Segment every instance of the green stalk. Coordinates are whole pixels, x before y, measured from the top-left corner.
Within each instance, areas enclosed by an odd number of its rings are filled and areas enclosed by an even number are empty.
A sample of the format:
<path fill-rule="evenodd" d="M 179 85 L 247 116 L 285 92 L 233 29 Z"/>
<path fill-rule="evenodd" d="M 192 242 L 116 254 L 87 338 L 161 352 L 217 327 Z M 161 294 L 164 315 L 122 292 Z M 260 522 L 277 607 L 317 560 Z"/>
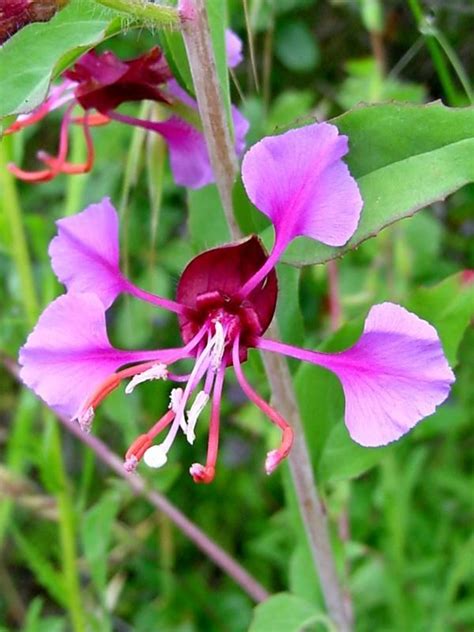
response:
<path fill-rule="evenodd" d="M 7 225 L 10 231 L 12 254 L 20 280 L 23 305 L 29 327 L 34 326 L 39 310 L 39 305 L 35 288 L 32 264 L 28 250 L 22 211 L 19 201 L 15 180 L 6 167 L 12 156 L 12 138 L 8 137 L 0 144 L 0 178 L 2 194 L 1 202 Z M 85 632 L 85 617 L 81 601 L 78 571 L 73 507 L 67 486 L 67 478 L 62 457 L 62 451 L 58 427 L 53 420 L 52 445 L 53 449 L 51 455 L 60 483 L 56 494 L 59 512 L 59 527 L 63 575 L 72 625 L 75 632 Z M 16 428 L 13 437 L 21 436 L 24 429 Z M 2 520 L 7 523 L 8 516 L 2 516 Z"/>
<path fill-rule="evenodd" d="M 468 76 L 462 64 L 455 51 L 450 44 L 445 36 L 441 32 L 434 28 L 433 33 L 433 37 L 435 37 L 439 45 L 443 50 L 458 78 L 458 79 L 462 86 L 471 105 L 474 105 L 474 93 Z"/>
<path fill-rule="evenodd" d="M 38 314 L 39 308 L 35 289 L 34 278 L 23 225 L 21 208 L 19 202 L 15 179 L 7 169 L 7 165 L 10 161 L 12 156 L 12 137 L 5 137 L 0 144 L 0 175 L 1 207 L 6 220 L 6 224 L 10 231 L 12 255 L 19 276 L 24 309 L 29 325 L 33 325 Z"/>
<path fill-rule="evenodd" d="M 178 28 L 180 21 L 179 13 L 175 8 L 157 5 L 151 2 L 144 2 L 140 0 L 96 0 L 97 4 L 110 8 L 116 11 L 125 13 L 136 20 L 142 21 L 149 27 L 164 28 L 162 27 Z"/>
<path fill-rule="evenodd" d="M 24 471 L 27 457 L 25 448 L 28 444 L 34 422 L 38 409 L 38 405 L 30 392 L 24 391 L 20 396 L 17 408 L 13 417 L 11 427 L 8 438 L 8 443 L 6 448 L 5 465 L 10 472 L 17 473 L 21 475 Z M 0 550 L 2 547 L 7 530 L 14 505 L 14 500 L 4 498 L 0 505 Z"/>
<path fill-rule="evenodd" d="M 59 514 L 59 531 L 64 588 L 67 595 L 68 608 L 73 630 L 77 632 L 86 632 L 86 621 L 82 601 L 77 559 L 75 512 L 71 497 L 67 475 L 64 464 L 60 433 L 58 425 L 52 414 L 48 412 L 44 416 L 46 422 L 50 425 L 51 437 L 51 461 L 48 465 L 54 472 L 56 478 L 57 486 L 55 493 L 57 501 Z"/>
<path fill-rule="evenodd" d="M 63 216 L 69 216 L 81 210 L 81 206 L 84 190 L 88 180 L 89 174 L 85 173 L 67 177 L 64 210 Z M 83 133 L 81 126 L 73 125 L 70 131 L 70 139 L 71 144 L 70 161 L 75 164 L 82 163 L 85 159 L 85 151 Z"/>
<path fill-rule="evenodd" d="M 457 92 L 455 87 L 447 64 L 440 47 L 434 36 L 430 33 L 424 32 L 423 26 L 425 21 L 425 16 L 418 0 L 408 0 L 408 3 L 414 16 L 420 31 L 424 36 L 428 50 L 430 54 L 441 84 L 445 94 L 448 104 L 454 106 L 458 104 L 458 99 Z"/>

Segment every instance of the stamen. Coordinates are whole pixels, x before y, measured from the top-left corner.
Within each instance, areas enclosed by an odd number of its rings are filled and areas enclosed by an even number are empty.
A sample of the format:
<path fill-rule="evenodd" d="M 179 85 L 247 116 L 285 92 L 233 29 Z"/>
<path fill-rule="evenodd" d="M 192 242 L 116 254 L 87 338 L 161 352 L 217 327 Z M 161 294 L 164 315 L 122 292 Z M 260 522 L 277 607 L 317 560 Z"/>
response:
<path fill-rule="evenodd" d="M 272 473 L 279 463 L 289 455 L 293 441 L 294 435 L 293 430 L 283 417 L 255 392 L 247 381 L 242 371 L 239 356 L 239 336 L 237 336 L 234 341 L 232 352 L 233 366 L 239 383 L 246 396 L 256 405 L 260 408 L 269 419 L 282 430 L 282 437 L 280 445 L 278 449 L 269 452 L 266 459 L 265 468 L 267 474 Z"/>
<path fill-rule="evenodd" d="M 145 453 L 143 458 L 146 465 L 151 468 L 156 469 L 160 468 L 167 463 L 167 451 L 162 444 L 150 447 Z"/>
<path fill-rule="evenodd" d="M 43 182 L 51 180 L 61 172 L 61 166 L 65 163 L 68 151 L 69 143 L 69 138 L 68 138 L 71 113 L 75 103 L 71 103 L 67 108 L 61 124 L 58 157 L 48 159 L 50 166 L 47 170 L 42 170 L 34 172 L 25 171 L 19 168 L 15 165 L 11 163 L 7 166 L 10 172 L 20 179 L 32 182 Z"/>
<path fill-rule="evenodd" d="M 217 371 L 221 363 L 225 348 L 225 332 L 221 322 L 217 320 L 214 324 L 215 324 L 215 334 L 213 338 L 213 346 L 210 357 L 210 364 L 213 371 Z"/>
<path fill-rule="evenodd" d="M 209 395 L 204 391 L 200 391 L 197 395 L 195 400 L 192 405 L 187 414 L 187 426 L 186 437 L 191 446 L 194 442 L 195 438 L 195 434 L 194 430 L 199 417 L 206 405 L 209 400 Z"/>
<path fill-rule="evenodd" d="M 94 158 L 94 151 L 93 142 L 89 127 L 90 127 L 90 116 L 87 111 L 83 119 L 83 129 L 87 152 L 87 156 L 85 162 L 75 164 L 67 161 L 65 155 L 63 160 L 61 156 L 55 157 L 52 156 L 46 152 L 40 150 L 37 154 L 38 158 L 48 166 L 54 175 L 61 173 L 72 175 L 87 173 L 92 169 Z M 71 118 L 69 122 L 73 122 Z"/>
<path fill-rule="evenodd" d="M 177 411 L 181 402 L 181 401 L 183 394 L 183 389 L 181 388 L 173 388 L 170 394 L 170 401 L 169 408 L 176 414 Z"/>
<path fill-rule="evenodd" d="M 183 388 L 173 388 L 170 394 L 170 401 L 169 408 L 176 414 L 178 413 L 179 409 L 183 396 Z M 185 435 L 187 432 L 187 424 L 185 419 L 183 415 L 181 415 L 181 420 L 180 426 L 182 430 Z"/>
<path fill-rule="evenodd" d="M 134 471 L 140 461 L 150 449 L 153 439 L 172 422 L 175 416 L 174 411 L 170 410 L 161 418 L 154 425 L 148 432 L 137 437 L 125 454 L 124 468 L 129 472 Z"/>
<path fill-rule="evenodd" d="M 217 459 L 219 436 L 220 414 L 220 408 L 225 371 L 225 366 L 223 362 L 217 373 L 215 383 L 213 395 L 209 432 L 208 448 L 207 452 L 206 465 L 204 466 L 198 463 L 194 463 L 189 470 L 194 482 L 199 483 L 204 483 L 209 484 L 213 480 L 215 473 L 215 468 Z"/>
<path fill-rule="evenodd" d="M 94 408 L 91 406 L 85 410 L 76 418 L 82 431 L 88 434 L 90 433 L 94 416 Z"/>
<path fill-rule="evenodd" d="M 155 380 L 160 379 L 166 380 L 168 375 L 167 369 L 165 364 L 161 363 L 157 363 L 150 368 L 141 373 L 134 376 L 125 389 L 125 394 L 131 394 L 137 385 L 147 381 Z"/>
<path fill-rule="evenodd" d="M 281 443 L 278 449 L 268 452 L 265 463 L 265 470 L 267 475 L 269 475 L 273 472 L 283 459 L 287 457 L 290 451 L 293 442 L 294 434 L 292 428 L 288 426 L 288 427 L 284 429 Z"/>
<path fill-rule="evenodd" d="M 88 124 L 92 127 L 105 125 L 110 122 L 110 118 L 100 113 L 88 114 L 87 112 L 85 116 L 79 116 L 71 118 L 71 122 L 77 124 L 82 124 L 87 120 Z"/>
<path fill-rule="evenodd" d="M 6 135 L 17 132 L 40 121 L 44 118 L 52 111 L 60 107 L 69 101 L 74 100 L 74 93 L 70 89 L 73 87 L 72 82 L 65 81 L 61 84 L 53 87 L 48 98 L 32 112 L 28 114 L 18 116 L 15 122 L 2 132 Z"/>
<path fill-rule="evenodd" d="M 187 424 L 184 416 L 184 412 L 187 401 L 209 367 L 211 350 L 213 345 L 213 337 L 209 337 L 207 344 L 203 351 L 199 354 L 197 358 L 189 379 L 184 390 L 184 392 L 176 409 L 176 417 L 171 427 L 167 436 L 162 445 L 165 454 L 167 454 L 176 437 L 179 428 L 181 427 L 186 434 L 187 432 Z"/>

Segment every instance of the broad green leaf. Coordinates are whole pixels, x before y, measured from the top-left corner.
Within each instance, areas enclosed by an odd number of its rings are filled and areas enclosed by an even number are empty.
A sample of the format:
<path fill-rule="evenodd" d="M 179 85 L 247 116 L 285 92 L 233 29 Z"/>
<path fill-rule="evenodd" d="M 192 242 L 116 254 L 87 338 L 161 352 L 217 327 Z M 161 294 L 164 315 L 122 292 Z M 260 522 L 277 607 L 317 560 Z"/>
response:
<path fill-rule="evenodd" d="M 276 36 L 275 48 L 276 54 L 281 63 L 290 70 L 296 72 L 308 72 L 314 70 L 319 61 L 320 53 L 315 38 L 308 24 L 300 19 L 283 24 L 277 31 Z"/>
<path fill-rule="evenodd" d="M 391 448 L 390 447 L 372 448 L 366 448 L 359 445 L 350 438 L 348 431 L 343 421 L 339 421 L 331 430 L 329 435 L 324 445 L 317 469 L 317 479 L 324 482 L 352 478 L 358 476 L 378 463 Z"/>
<path fill-rule="evenodd" d="M 402 81 L 398 79 L 383 76 L 375 59 L 371 57 L 349 61 L 346 65 L 347 77 L 340 87 L 336 99 L 343 109 L 347 110 L 362 102 L 367 103 L 377 103 L 391 101 L 418 103 L 423 103 L 426 97 L 426 91 L 423 85 Z"/>
<path fill-rule="evenodd" d="M 217 75 L 219 82 L 221 93 L 227 117 L 232 130 L 230 90 L 229 75 L 227 61 L 225 34 L 227 23 L 227 8 L 225 0 L 216 0 L 206 3 L 208 15 L 209 25 L 216 64 Z"/>
<path fill-rule="evenodd" d="M 300 271 L 288 266 L 278 266 L 277 273 L 279 293 L 277 305 L 277 315 L 280 334 L 282 339 L 290 344 L 301 345 L 304 340 L 304 323 L 299 302 L 299 287 Z M 295 361 L 296 367 L 300 363 Z M 293 363 L 290 360 L 290 367 Z"/>
<path fill-rule="evenodd" d="M 347 162 L 360 187 L 364 202 L 364 206 L 359 226 L 351 240 L 344 247 L 334 248 L 301 237 L 290 246 L 283 259 L 287 263 L 300 266 L 315 263 L 322 263 L 342 255 L 394 222 L 412 215 L 417 211 L 436 201 L 441 200 L 466 184 L 474 181 L 474 108 L 449 108 L 437 102 L 424 106 L 390 104 L 359 107 L 333 120 L 341 132 L 349 135 L 350 147 Z M 272 228 L 264 231 L 264 242 L 272 244 Z"/>
<path fill-rule="evenodd" d="M 433 287 L 417 289 L 409 299 L 408 308 L 429 321 L 435 326 L 440 336 L 448 360 L 453 367 L 457 364 L 457 351 L 464 333 L 470 322 L 474 317 L 474 282 L 468 280 L 465 274 L 461 272 L 449 277 Z"/>
<path fill-rule="evenodd" d="M 48 22 L 31 24 L 20 30 L 0 48 L 0 117 L 31 111 L 45 98 L 50 81 L 67 67 L 75 58 L 89 47 L 96 45 L 106 38 L 120 31 L 124 21 L 117 13 L 101 7 L 91 0 L 70 0 L 69 4 Z"/>
<path fill-rule="evenodd" d="M 160 40 L 165 51 L 166 57 L 174 76 L 182 86 L 185 89 L 194 97 L 194 87 L 182 33 L 178 31 L 167 30 L 163 30 Z"/>
<path fill-rule="evenodd" d="M 89 567 L 92 578 L 96 587 L 100 594 L 104 593 L 106 587 L 107 571 L 108 550 L 110 542 L 113 523 L 120 507 L 120 498 L 118 490 L 106 492 L 97 503 L 87 511 L 82 520 L 81 527 L 81 537 L 84 551 Z"/>
<path fill-rule="evenodd" d="M 308 629 L 335 630 L 328 618 L 317 610 L 312 604 L 296 596 L 286 593 L 282 593 L 274 595 L 256 607 L 253 619 L 248 632 L 302 632 L 304 628 Z M 307 628 L 311 624 L 316 624 L 318 623 L 323 625 L 323 627 L 317 627 Z"/>
<path fill-rule="evenodd" d="M 295 122 L 296 120 L 309 115 L 315 98 L 314 92 L 310 90 L 299 91 L 295 90 L 287 90 L 281 94 L 275 99 L 268 116 L 267 126 L 267 130 L 269 134 L 273 133 L 275 129 L 285 127 Z"/>
<path fill-rule="evenodd" d="M 290 559 L 288 577 L 288 586 L 291 593 L 317 606 L 324 607 L 324 599 L 310 548 L 306 540 L 300 539 L 293 552 Z"/>
<path fill-rule="evenodd" d="M 229 230 L 225 218 L 217 189 L 215 185 L 209 185 L 200 189 L 188 191 L 189 219 L 189 231 L 191 236 L 191 240 L 196 252 L 216 246 L 230 241 Z"/>

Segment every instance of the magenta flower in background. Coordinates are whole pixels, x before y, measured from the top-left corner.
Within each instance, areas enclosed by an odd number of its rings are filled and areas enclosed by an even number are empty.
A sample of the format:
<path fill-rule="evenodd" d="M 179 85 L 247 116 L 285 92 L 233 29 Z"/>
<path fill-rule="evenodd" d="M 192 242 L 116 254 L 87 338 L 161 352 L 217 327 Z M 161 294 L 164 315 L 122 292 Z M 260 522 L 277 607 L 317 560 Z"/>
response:
<path fill-rule="evenodd" d="M 155 121 L 128 116 L 116 110 L 123 103 L 146 100 L 163 103 L 171 110 L 187 108 L 191 119 L 198 117 L 198 105 L 174 80 L 163 53 L 157 46 L 148 52 L 134 59 L 122 61 L 111 51 L 99 54 L 94 51 L 86 52 L 72 68 L 64 73 L 62 83 L 52 87 L 47 99 L 30 114 L 20 116 L 4 133 L 10 134 L 36 123 L 52 111 L 66 105 L 66 109 L 61 126 L 58 155 L 54 157 L 43 151 L 38 152 L 38 159 L 44 163 L 44 168 L 38 171 L 26 171 L 13 164 L 9 164 L 9 170 L 20 179 L 31 182 L 44 182 L 52 179 L 61 173 L 74 174 L 89 172 L 93 165 L 94 151 L 90 127 L 107 124 L 112 120 L 153 131 L 161 135 L 167 143 L 172 173 L 177 184 L 191 188 L 199 188 L 214 181 L 205 139 L 201 131 L 182 116 L 174 113 L 165 121 Z M 72 123 L 82 125 L 87 151 L 87 158 L 83 164 L 68 163 L 69 141 L 69 129 Z M 239 157 L 244 150 L 248 123 L 236 107 L 232 107 L 236 152 Z M 233 67 L 242 61 L 242 44 L 237 35 L 229 31 L 225 34 L 229 67 Z M 76 107 L 80 107 L 84 112 L 79 116 L 72 116 Z"/>
<path fill-rule="evenodd" d="M 352 438 L 363 446 L 381 446 L 399 438 L 447 398 L 454 378 L 434 327 L 402 307 L 388 302 L 370 308 L 361 337 L 350 349 L 337 353 L 324 353 L 303 349 L 263 337 L 274 315 L 278 292 L 275 266 L 286 246 L 297 236 L 304 235 L 331 245 L 342 245 L 353 235 L 363 206 L 358 187 L 341 158 L 347 153 L 347 138 L 338 134 L 337 127 L 323 122 L 261 140 L 245 155 L 242 172 L 244 184 L 253 203 L 272 220 L 275 230 L 275 244 L 268 257 L 256 236 L 206 251 L 191 260 L 179 279 L 175 302 L 150 294 L 132 284 L 120 271 L 117 214 L 107 199 L 75 216 L 58 221 L 58 235 L 51 241 L 50 252 L 54 272 L 69 291 L 47 307 L 20 353 L 21 379 L 54 409 L 77 420 L 85 430 L 89 428 L 97 405 L 125 379 L 131 379 L 124 391 L 131 392 L 139 383 L 156 378 L 178 383 L 170 394 L 170 407 L 149 431 L 139 437 L 126 452 L 125 467 L 132 471 L 142 458 L 151 467 L 162 467 L 179 430 L 193 443 L 200 413 L 210 402 L 211 414 L 206 465 L 194 463 L 189 470 L 195 481 L 209 483 L 214 477 L 218 448 L 221 398 L 226 369 L 232 368 L 244 393 L 281 431 L 281 445 L 267 454 L 265 469 L 269 475 L 290 451 L 294 433 L 286 420 L 259 395 L 246 379 L 242 366 L 250 348 L 289 356 L 321 366 L 337 374 L 345 394 L 345 422 Z M 120 293 L 127 293 L 177 313 L 183 347 L 163 350 L 129 351 L 112 348 L 106 333 L 105 311 Z M 179 374 L 172 364 L 191 357 L 195 363 L 189 375 Z M 154 445 L 155 438 L 169 427 L 166 436 Z"/>

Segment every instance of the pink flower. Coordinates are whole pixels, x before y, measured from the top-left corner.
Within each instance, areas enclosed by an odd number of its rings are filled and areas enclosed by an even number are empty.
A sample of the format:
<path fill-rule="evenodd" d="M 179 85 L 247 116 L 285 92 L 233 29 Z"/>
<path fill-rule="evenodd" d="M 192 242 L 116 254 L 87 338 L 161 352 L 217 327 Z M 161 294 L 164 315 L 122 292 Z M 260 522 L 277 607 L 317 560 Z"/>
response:
<path fill-rule="evenodd" d="M 181 116 L 174 114 L 165 121 L 155 121 L 133 117 L 120 113 L 117 109 L 122 103 L 146 100 L 165 103 L 172 109 L 178 104 L 185 105 L 194 119 L 198 113 L 197 104 L 174 80 L 165 58 L 158 46 L 134 59 L 122 61 L 110 51 L 100 54 L 90 51 L 82 56 L 71 69 L 63 73 L 64 82 L 52 88 L 46 101 L 28 115 L 21 115 L 4 133 L 12 133 L 37 122 L 53 110 L 67 104 L 61 127 L 58 156 L 53 157 L 40 150 L 38 157 L 46 168 L 30 173 L 12 164 L 8 166 L 10 171 L 23 180 L 33 182 L 44 182 L 52 179 L 60 173 L 73 174 L 89 172 L 95 156 L 89 127 L 108 123 L 112 120 L 154 131 L 164 138 L 168 146 L 172 171 L 177 184 L 192 188 L 199 188 L 214 181 L 204 136 L 200 130 Z M 83 164 L 73 164 L 67 161 L 69 146 L 69 129 L 72 124 L 81 124 L 87 148 L 87 158 Z M 232 112 L 234 126 L 236 151 L 239 156 L 244 151 L 248 122 L 234 106 Z M 235 65 L 241 58 L 241 46 L 239 38 L 230 31 L 227 37 L 229 65 Z M 73 112 L 77 105 L 83 109 L 83 115 L 74 117 Z"/>
<path fill-rule="evenodd" d="M 50 248 L 53 269 L 69 291 L 47 307 L 20 353 L 21 379 L 52 407 L 74 418 L 87 430 L 99 403 L 125 379 L 131 379 L 125 390 L 130 393 L 140 382 L 164 378 L 179 385 L 170 392 L 170 407 L 151 429 L 136 440 L 126 453 L 125 468 L 133 470 L 142 458 L 151 468 L 165 465 L 172 444 L 180 431 L 193 443 L 198 419 L 204 407 L 210 405 L 211 417 L 206 465 L 194 463 L 189 470 L 195 481 L 208 483 L 214 478 L 219 436 L 220 408 L 225 372 L 232 367 L 245 395 L 281 430 L 281 444 L 266 455 L 266 473 L 271 473 L 292 448 L 293 432 L 286 420 L 262 398 L 247 381 L 242 367 L 250 348 L 282 354 L 321 366 L 335 373 L 342 385 L 346 399 L 345 420 L 350 436 L 363 446 L 380 446 L 399 438 L 447 398 L 454 378 L 434 327 L 402 307 L 388 302 L 371 307 L 358 343 L 339 353 L 323 353 L 297 347 L 263 337 L 274 315 L 278 292 L 275 265 L 285 246 L 301 234 L 325 243 L 342 245 L 356 228 L 363 203 L 356 184 L 341 158 L 347 151 L 347 138 L 339 135 L 334 125 L 315 124 L 263 140 L 248 151 L 243 162 L 243 181 L 254 204 L 272 219 L 275 229 L 275 244 L 268 257 L 256 236 L 201 253 L 190 262 L 179 279 L 175 302 L 155 296 L 133 285 L 120 271 L 117 214 L 107 199 L 75 216 L 61 220 Z M 124 292 L 177 313 L 183 347 L 163 350 L 126 351 L 113 348 L 107 337 L 104 312 L 118 294 Z M 183 358 L 194 358 L 194 367 L 188 376 L 173 373 L 173 364 Z M 168 427 L 167 435 L 157 444 L 152 443 Z"/>

